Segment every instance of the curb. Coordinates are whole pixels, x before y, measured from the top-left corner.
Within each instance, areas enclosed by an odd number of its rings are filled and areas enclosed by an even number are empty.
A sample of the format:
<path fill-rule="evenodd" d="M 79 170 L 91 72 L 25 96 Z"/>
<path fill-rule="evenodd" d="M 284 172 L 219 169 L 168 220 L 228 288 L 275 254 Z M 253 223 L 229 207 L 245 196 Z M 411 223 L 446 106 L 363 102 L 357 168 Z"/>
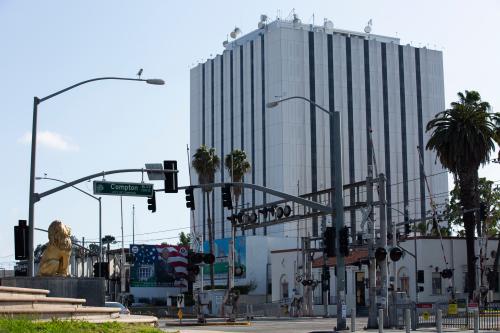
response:
<path fill-rule="evenodd" d="M 251 326 L 251 322 L 227 322 L 223 321 L 225 322 L 217 322 L 197 323 L 179 323 L 167 322 L 165 323 L 165 327 L 184 327 L 205 326 Z"/>

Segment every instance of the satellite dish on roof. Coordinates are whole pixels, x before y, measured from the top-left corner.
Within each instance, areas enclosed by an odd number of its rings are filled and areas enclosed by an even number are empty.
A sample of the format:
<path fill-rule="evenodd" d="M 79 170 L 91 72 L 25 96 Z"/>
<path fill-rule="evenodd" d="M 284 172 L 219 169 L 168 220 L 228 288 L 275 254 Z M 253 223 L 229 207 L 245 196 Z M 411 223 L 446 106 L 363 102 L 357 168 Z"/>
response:
<path fill-rule="evenodd" d="M 368 34 L 371 33 L 372 29 L 372 19 L 370 19 L 367 24 L 368 25 L 364 28 L 364 32 Z"/>
<path fill-rule="evenodd" d="M 325 19 L 324 22 L 324 28 L 329 29 L 333 29 L 334 27 L 334 25 L 332 21 L 327 19 Z"/>
<path fill-rule="evenodd" d="M 268 17 L 267 15 L 263 14 L 261 14 L 260 17 L 260 22 L 264 22 L 267 21 Z"/>
<path fill-rule="evenodd" d="M 301 22 L 301 21 L 297 14 L 294 13 L 293 16 L 293 23 L 296 24 L 300 24 Z"/>
<path fill-rule="evenodd" d="M 224 40 L 222 44 L 223 44 L 223 47 L 226 47 L 228 45 L 228 41 L 226 40 Z"/>
<path fill-rule="evenodd" d="M 265 23 L 263 22 L 259 22 L 258 25 L 258 29 L 263 29 L 265 27 Z"/>
<path fill-rule="evenodd" d="M 240 28 L 236 27 L 235 27 L 233 31 L 230 34 L 231 38 L 233 38 L 233 39 L 237 37 L 240 33 L 241 35 L 241 31 Z"/>

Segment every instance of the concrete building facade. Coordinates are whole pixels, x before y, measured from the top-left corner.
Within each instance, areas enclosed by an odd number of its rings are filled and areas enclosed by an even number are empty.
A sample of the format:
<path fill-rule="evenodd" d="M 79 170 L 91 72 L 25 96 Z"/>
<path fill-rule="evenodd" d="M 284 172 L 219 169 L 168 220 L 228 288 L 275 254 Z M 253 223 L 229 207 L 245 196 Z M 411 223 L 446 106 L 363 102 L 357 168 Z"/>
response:
<path fill-rule="evenodd" d="M 386 177 L 387 220 L 395 222 L 425 218 L 430 210 L 429 195 L 424 176 L 427 176 L 430 191 L 438 203 L 444 201 L 448 192 L 447 175 L 433 153 L 422 149 L 420 159 L 417 147 L 425 147 L 429 136 L 425 131 L 425 124 L 437 113 L 445 109 L 442 52 L 404 45 L 394 38 L 330 28 L 328 24 L 317 26 L 282 20 L 276 20 L 229 43 L 222 53 L 191 69 L 190 104 L 190 145 L 192 154 L 203 144 L 215 148 L 222 161 L 231 150 L 237 148 L 245 151 L 252 166 L 244 181 L 292 194 L 310 193 L 330 188 L 333 171 L 332 117 L 306 102 L 297 100 L 287 101 L 272 109 L 266 108 L 268 102 L 292 96 L 303 96 L 328 109 L 341 112 L 343 174 L 344 184 L 365 180 L 369 163 L 374 166 L 374 173 L 384 173 Z M 296 228 L 295 224 L 282 224 L 246 233 L 278 237 L 321 236 L 321 218 L 311 218 Z M 216 188 L 210 203 L 216 238 L 230 237 L 229 212 L 223 208 L 220 189 Z M 196 206 L 194 231 L 208 240 L 208 229 L 206 225 L 206 201 L 201 192 L 195 191 Z M 277 200 L 271 196 L 246 189 L 240 201 L 245 208 Z M 357 193 L 345 192 L 345 206 L 365 200 L 364 193 Z M 362 219 L 360 211 L 346 213 L 345 224 L 359 225 Z M 230 175 L 222 165 L 215 178 L 215 182 L 230 181 Z M 194 184 L 198 181 L 196 172 L 192 170 Z"/>

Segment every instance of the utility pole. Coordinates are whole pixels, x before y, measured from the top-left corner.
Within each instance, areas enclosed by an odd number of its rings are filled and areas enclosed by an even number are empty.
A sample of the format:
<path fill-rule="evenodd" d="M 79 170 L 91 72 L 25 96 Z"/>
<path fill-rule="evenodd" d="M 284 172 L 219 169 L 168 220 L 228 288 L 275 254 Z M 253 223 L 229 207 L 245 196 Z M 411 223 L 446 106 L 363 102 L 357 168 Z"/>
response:
<path fill-rule="evenodd" d="M 135 244 L 135 205 L 133 205 L 132 214 L 132 238 L 133 236 L 132 240 L 132 244 Z"/>
<path fill-rule="evenodd" d="M 121 234 L 122 242 L 121 251 L 120 270 L 120 274 L 121 278 L 120 280 L 121 290 L 122 296 L 124 292 L 125 294 L 125 259 L 124 242 L 123 211 L 123 207 L 122 196 L 120 196 L 121 219 Z"/>
<path fill-rule="evenodd" d="M 386 214 L 385 191 L 385 177 L 383 173 L 381 173 L 378 180 L 379 182 L 379 187 L 378 191 L 379 197 L 380 230 L 380 235 L 379 246 L 382 248 L 387 249 L 387 225 Z M 381 292 L 380 294 L 381 298 L 382 306 L 384 310 L 384 323 L 388 323 L 388 309 L 387 305 L 388 299 L 388 260 L 386 255 L 384 260 L 378 263 L 380 268 L 381 282 Z"/>
<path fill-rule="evenodd" d="M 377 316 L 376 295 L 376 261 L 374 251 L 374 244 L 375 234 L 373 216 L 373 166 L 368 164 L 368 175 L 366 179 L 367 185 L 367 209 L 369 210 L 368 221 L 368 251 L 370 264 L 369 265 L 369 312 L 367 328 L 378 328 Z"/>
<path fill-rule="evenodd" d="M 329 274 L 327 274 L 328 269 L 327 262 L 328 258 L 327 254 L 325 250 L 323 250 L 323 256 L 322 279 L 322 294 L 324 313 L 324 317 L 329 317 L 328 306 L 329 277 L 328 279 Z M 322 219 L 322 232 L 324 236 L 326 229 L 326 218 L 325 215 Z M 325 249 L 326 245 L 325 242 L 325 238 L 323 238 L 323 246 Z M 331 201 L 330 199 L 330 203 L 331 205 Z"/>

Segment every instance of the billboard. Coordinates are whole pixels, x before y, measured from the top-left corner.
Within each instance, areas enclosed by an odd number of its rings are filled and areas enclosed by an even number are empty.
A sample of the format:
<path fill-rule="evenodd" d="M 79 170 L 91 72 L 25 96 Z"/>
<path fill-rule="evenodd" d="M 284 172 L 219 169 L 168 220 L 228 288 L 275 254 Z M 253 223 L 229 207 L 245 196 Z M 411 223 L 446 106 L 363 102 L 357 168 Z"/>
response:
<path fill-rule="evenodd" d="M 225 238 L 223 239 L 218 239 L 214 241 L 214 253 L 215 257 L 214 270 L 214 279 L 227 279 L 228 269 L 229 242 L 231 238 Z M 241 270 L 242 274 L 239 276 L 235 275 L 236 279 L 246 277 L 246 237 L 240 236 L 235 238 L 235 271 Z M 204 280 L 209 280 L 210 265 L 204 265 L 203 270 L 204 276 Z M 209 253 L 209 241 L 204 241 L 204 253 Z"/>
<path fill-rule="evenodd" d="M 133 256 L 133 263 L 130 270 L 130 287 L 187 287 L 186 275 L 187 277 L 188 250 L 188 246 L 177 246 L 164 244 L 158 245 L 132 244 L 130 247 L 130 252 Z"/>

